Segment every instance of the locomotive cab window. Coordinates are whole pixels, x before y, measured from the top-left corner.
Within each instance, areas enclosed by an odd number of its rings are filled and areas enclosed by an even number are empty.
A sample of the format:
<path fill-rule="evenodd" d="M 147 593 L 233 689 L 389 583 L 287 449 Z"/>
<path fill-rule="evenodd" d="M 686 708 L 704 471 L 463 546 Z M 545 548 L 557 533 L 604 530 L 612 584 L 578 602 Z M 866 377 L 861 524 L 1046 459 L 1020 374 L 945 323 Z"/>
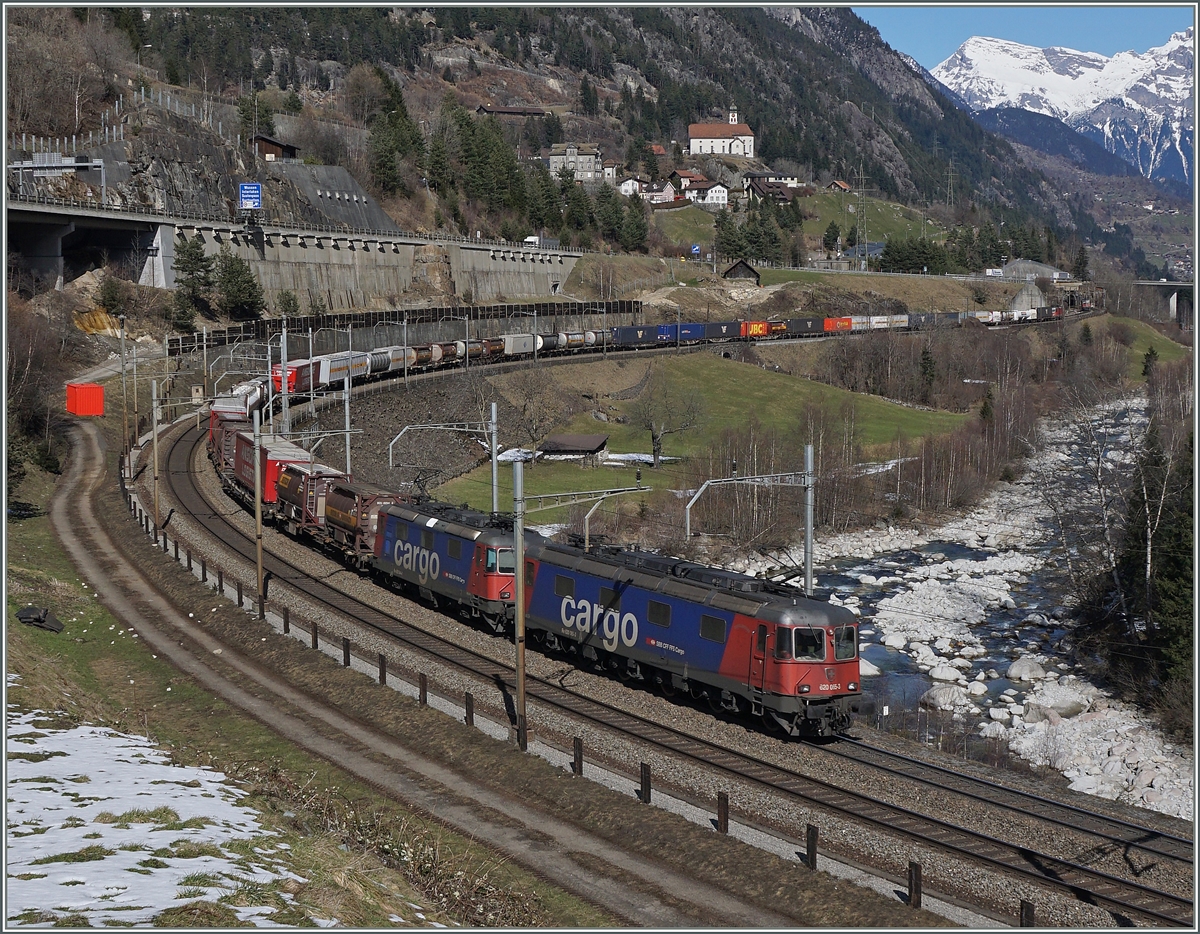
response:
<path fill-rule="evenodd" d="M 726 623 L 723 619 L 702 613 L 701 617 L 699 634 L 702 639 L 723 644 L 726 639 Z"/>
<path fill-rule="evenodd" d="M 767 641 L 767 627 L 761 623 L 757 628 L 756 645 L 756 651 L 760 654 L 765 653 Z"/>
<path fill-rule="evenodd" d="M 855 658 L 857 646 L 855 626 L 842 626 L 834 630 L 834 648 L 835 660 L 843 661 Z"/>
<path fill-rule="evenodd" d="M 575 582 L 573 578 L 568 577 L 561 575 L 555 575 L 554 591 L 556 596 L 574 598 L 575 586 Z"/>
<path fill-rule="evenodd" d="M 775 629 L 774 655 L 775 659 L 788 660 L 792 659 L 792 630 L 781 626 Z"/>
<path fill-rule="evenodd" d="M 670 626 L 671 618 L 671 609 L 670 605 L 656 601 L 650 600 L 648 604 L 647 618 L 650 623 L 665 628 Z"/>
<path fill-rule="evenodd" d="M 504 574 L 511 574 L 515 573 L 515 567 L 514 550 L 509 548 L 501 548 L 498 552 L 498 572 Z"/>
<path fill-rule="evenodd" d="M 825 659 L 824 630 L 809 628 L 797 628 L 793 631 L 794 639 L 794 659 L 808 661 L 820 661 Z"/>

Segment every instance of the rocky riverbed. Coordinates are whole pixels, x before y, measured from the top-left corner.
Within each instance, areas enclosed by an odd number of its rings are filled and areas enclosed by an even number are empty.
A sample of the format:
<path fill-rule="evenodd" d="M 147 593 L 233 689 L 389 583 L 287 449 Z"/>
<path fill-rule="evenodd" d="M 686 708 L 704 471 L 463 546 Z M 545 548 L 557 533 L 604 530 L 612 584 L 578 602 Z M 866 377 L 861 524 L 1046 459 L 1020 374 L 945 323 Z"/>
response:
<path fill-rule="evenodd" d="M 1032 764 L 1058 770 L 1073 789 L 1191 820 L 1194 800 L 1194 761 L 1191 751 L 1167 740 L 1144 710 L 1116 699 L 1104 686 L 1091 683 L 1075 655 L 1058 527 L 1052 501 L 1086 472 L 1091 436 L 1082 437 L 1078 419 L 1046 422 L 1038 451 L 1027 460 L 1021 480 L 999 484 L 976 509 L 930 529 L 887 527 L 830 537 L 814 544 L 818 588 L 861 616 L 863 675 L 884 699 L 912 695 L 923 709 L 946 711 L 960 727 L 1006 743 L 1011 752 Z M 1130 436 L 1144 416 L 1142 401 L 1135 397 L 1097 408 L 1091 415 L 1106 431 L 1106 461 L 1118 465 L 1129 458 Z M 799 564 L 803 545 L 785 553 L 739 567 L 754 574 L 772 564 Z"/>

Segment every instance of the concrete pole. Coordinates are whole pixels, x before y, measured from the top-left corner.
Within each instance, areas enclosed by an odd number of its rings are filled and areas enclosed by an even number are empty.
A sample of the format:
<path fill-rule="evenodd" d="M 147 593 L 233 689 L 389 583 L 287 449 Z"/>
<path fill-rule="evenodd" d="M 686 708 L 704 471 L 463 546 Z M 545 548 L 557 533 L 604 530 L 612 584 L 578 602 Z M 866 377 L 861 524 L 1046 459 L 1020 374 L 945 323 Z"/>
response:
<path fill-rule="evenodd" d="M 289 396 L 290 391 L 288 373 L 287 331 L 286 326 L 282 328 L 281 339 L 281 381 L 282 403 L 282 432 L 286 436 L 290 431 Z"/>
<path fill-rule="evenodd" d="M 524 562 L 524 519 L 523 462 L 515 459 L 513 467 L 514 523 L 515 610 L 516 680 L 516 708 L 518 744 L 523 752 L 527 749 L 525 682 L 525 613 Z"/>
<path fill-rule="evenodd" d="M 152 381 L 152 409 L 153 431 L 152 439 L 153 451 L 153 483 L 154 527 L 156 534 L 159 527 L 159 463 L 158 440 L 158 408 L 157 381 Z"/>
<path fill-rule="evenodd" d="M 204 397 L 208 399 L 209 391 L 208 357 L 207 350 L 207 328 L 205 325 L 202 329 L 203 374 L 202 376 Z"/>
<path fill-rule="evenodd" d="M 407 323 L 407 319 L 404 315 L 403 322 L 403 340 L 405 353 L 404 354 L 404 385 L 407 390 L 408 386 L 408 360 Z"/>
<path fill-rule="evenodd" d="M 262 501 L 263 492 L 261 454 L 261 443 L 260 412 L 256 409 L 253 413 L 254 462 L 255 533 L 256 537 L 256 547 L 257 595 L 260 606 L 264 598 L 263 543 Z"/>
<path fill-rule="evenodd" d="M 814 509 L 813 444 L 805 445 L 805 594 L 811 598 L 813 592 L 812 560 L 813 552 L 813 513 Z"/>
<path fill-rule="evenodd" d="M 123 428 L 122 453 L 127 455 L 129 448 L 128 412 L 127 401 L 126 362 L 125 352 L 126 320 L 125 315 L 119 315 L 120 331 L 121 375 Z M 129 462 L 126 457 L 126 466 Z"/>
<path fill-rule="evenodd" d="M 499 512 L 498 505 L 498 442 L 497 437 L 498 429 L 497 404 L 492 401 L 490 411 L 491 415 L 490 428 L 491 452 L 492 509 L 494 515 Z"/>
<path fill-rule="evenodd" d="M 134 410 L 135 438 L 140 441 L 140 428 L 138 394 L 137 365 L 137 348 L 135 344 L 132 355 L 133 359 L 132 369 L 133 371 L 133 388 Z"/>
<path fill-rule="evenodd" d="M 345 458 L 346 466 L 345 471 L 348 477 L 351 475 L 350 432 L 351 431 L 350 410 L 350 402 L 351 380 L 348 368 L 344 383 L 345 442 Z"/>

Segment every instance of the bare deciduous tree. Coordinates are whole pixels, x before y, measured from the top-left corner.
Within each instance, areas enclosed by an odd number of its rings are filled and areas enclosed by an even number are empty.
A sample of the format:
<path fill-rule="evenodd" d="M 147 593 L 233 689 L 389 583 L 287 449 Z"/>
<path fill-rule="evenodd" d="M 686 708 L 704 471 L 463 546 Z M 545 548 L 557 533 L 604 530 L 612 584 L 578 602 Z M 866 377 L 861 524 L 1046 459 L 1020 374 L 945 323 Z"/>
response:
<path fill-rule="evenodd" d="M 696 426 L 703 415 L 703 400 L 697 393 L 679 391 L 670 385 L 666 374 L 660 365 L 656 365 L 648 383 L 632 408 L 631 417 L 636 424 L 650 433 L 654 468 L 660 467 L 664 440 L 667 435 L 684 432 Z"/>
<path fill-rule="evenodd" d="M 384 98 L 384 86 L 375 69 L 365 63 L 360 63 L 352 67 L 345 80 L 345 92 L 347 108 L 352 118 L 359 124 L 365 124 L 378 109 Z"/>

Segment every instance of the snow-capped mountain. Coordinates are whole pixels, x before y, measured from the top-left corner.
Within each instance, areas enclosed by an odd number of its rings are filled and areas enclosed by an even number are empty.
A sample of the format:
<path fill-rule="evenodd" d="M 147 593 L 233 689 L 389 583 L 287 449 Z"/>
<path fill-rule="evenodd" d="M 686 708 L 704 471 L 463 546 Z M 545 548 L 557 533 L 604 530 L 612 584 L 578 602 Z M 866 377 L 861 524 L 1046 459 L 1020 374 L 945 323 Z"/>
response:
<path fill-rule="evenodd" d="M 1000 107 L 1014 107 L 1052 116 L 1129 162 L 1147 177 L 1177 179 L 1191 184 L 1193 177 L 1193 101 L 1194 71 L 1193 28 L 1173 34 L 1167 43 L 1143 53 L 1123 52 L 1111 57 L 1059 47 L 1041 49 L 1001 39 L 972 36 L 952 56 L 932 70 L 932 75 L 976 111 Z"/>

